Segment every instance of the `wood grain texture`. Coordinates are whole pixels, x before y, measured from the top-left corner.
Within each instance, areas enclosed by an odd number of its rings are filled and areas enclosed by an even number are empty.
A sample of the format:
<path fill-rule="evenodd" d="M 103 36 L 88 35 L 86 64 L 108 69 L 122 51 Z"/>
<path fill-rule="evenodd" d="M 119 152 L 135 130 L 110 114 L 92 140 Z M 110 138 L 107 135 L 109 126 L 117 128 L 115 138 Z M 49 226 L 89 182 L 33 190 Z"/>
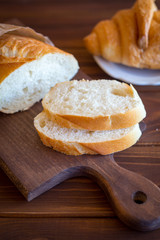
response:
<path fill-rule="evenodd" d="M 68 240 L 76 239 L 79 240 L 84 239 L 91 240 L 89 239 L 95 240 L 100 239 L 98 240 L 108 239 L 106 240 L 119 239 L 128 239 L 133 240 L 150 239 L 159 240 L 159 232 L 157 231 L 145 233 L 143 232 L 139 232 L 132 230 L 128 228 L 116 219 L 110 218 L 111 219 L 101 218 L 67 218 L 69 219 L 63 218 L 21 218 L 23 219 L 15 218 L 2 218 L 0 221 L 0 225 L 3 226 L 1 233 L 2 236 L 5 236 L 4 240 L 10 239 L 15 240 L 21 240 L 23 235 L 25 240 L 51 240 L 55 239 Z"/>
<path fill-rule="evenodd" d="M 78 239 L 134 239 L 159 239 L 160 231 L 158 230 L 148 233 L 141 233 L 131 230 L 122 224 L 115 216 L 102 190 L 92 181 L 86 178 L 77 178 L 66 181 L 29 203 L 25 201 L 23 197 L 2 171 L 0 171 L 0 214 L 1 218 L 0 227 L 0 235 L 1 239 L 20 239 L 54 239 L 67 239 L 75 238 Z M 57 46 L 74 54 L 79 62 L 81 69 L 94 79 L 105 78 L 112 79 L 99 68 L 85 49 L 83 43 L 82 38 L 91 31 L 92 27 L 100 20 L 105 19 L 110 17 L 118 10 L 131 7 L 134 1 L 116 0 L 112 1 L 96 0 L 69 1 L 47 0 L 45 2 L 41 0 L 15 0 L 14 2 L 10 0 L 0 0 L 0 23 L 15 17 L 36 30 L 50 37 Z M 160 156 L 160 130 L 159 111 L 160 87 L 150 87 L 136 86 L 145 104 L 149 101 L 149 105 L 145 105 L 147 109 L 147 117 L 145 121 L 147 125 L 147 129 L 136 146 L 122 152 L 115 154 L 115 160 L 121 166 L 138 173 L 150 179 L 160 187 L 160 180 L 159 176 L 160 168 L 159 162 Z M 61 221 L 57 216 L 65 216 L 65 221 Z M 156 0 L 156 3 L 160 9 L 160 1 Z M 71 219 L 67 217 L 73 216 L 77 218 Z M 96 218 L 86 219 L 87 216 Z M 49 218 L 46 218 L 48 213 Z"/>
<path fill-rule="evenodd" d="M 1 155 L 0 164 L 1 167 L 28 201 L 29 201 L 40 195 L 60 183 L 69 178 L 80 176 L 85 176 L 92 177 L 103 189 L 110 201 L 114 210 L 121 220 L 129 226 L 135 229 L 143 231 L 147 231 L 159 228 L 160 226 L 160 209 L 159 205 L 160 201 L 160 191 L 158 187 L 141 176 L 126 170 L 116 164 L 112 155 L 104 156 L 99 155 L 95 156 L 83 155 L 85 156 L 68 156 L 57 152 L 44 146 L 38 137 L 34 128 L 33 121 L 34 118 L 42 109 L 41 103 L 37 103 L 29 110 L 11 115 L 0 113 L 0 130 L 1 134 L 0 139 L 0 151 Z M 80 70 L 76 78 L 86 77 Z"/>

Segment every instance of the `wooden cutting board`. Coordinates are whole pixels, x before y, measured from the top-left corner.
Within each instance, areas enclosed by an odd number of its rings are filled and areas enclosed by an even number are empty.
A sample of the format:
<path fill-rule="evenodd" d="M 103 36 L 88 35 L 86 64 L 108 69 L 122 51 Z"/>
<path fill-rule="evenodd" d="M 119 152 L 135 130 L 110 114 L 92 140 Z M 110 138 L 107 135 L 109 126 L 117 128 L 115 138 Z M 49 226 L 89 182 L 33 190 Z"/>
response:
<path fill-rule="evenodd" d="M 77 176 L 87 176 L 91 177 L 99 183 L 110 200 L 114 210 L 119 218 L 130 227 L 143 231 L 157 229 L 160 225 L 160 192 L 158 187 L 145 178 L 127 170 L 117 165 L 114 160 L 113 155 L 102 156 L 98 155 L 94 156 L 87 155 L 79 156 L 68 156 L 57 152 L 43 145 L 33 125 L 33 119 L 42 109 L 40 101 L 27 111 L 10 115 L 6 114 L 0 113 L 0 166 L 28 201 L 33 199 L 66 179 Z M 89 79 L 89 77 L 80 71 L 75 77 L 75 79 Z"/>

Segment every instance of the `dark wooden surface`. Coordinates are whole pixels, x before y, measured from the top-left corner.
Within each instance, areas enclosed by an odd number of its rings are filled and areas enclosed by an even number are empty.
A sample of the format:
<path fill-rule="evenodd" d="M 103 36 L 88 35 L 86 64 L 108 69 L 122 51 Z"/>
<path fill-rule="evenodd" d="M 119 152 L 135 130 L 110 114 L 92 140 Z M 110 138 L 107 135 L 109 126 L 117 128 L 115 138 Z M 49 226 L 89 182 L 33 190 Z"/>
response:
<path fill-rule="evenodd" d="M 123 224 L 119 220 L 115 215 L 109 203 L 100 187 L 90 179 L 84 178 L 75 178 L 66 181 L 29 203 L 24 198 L 4 173 L 0 169 L 0 235 L 1 239 L 73 239 L 160 239 L 160 230 L 146 233 L 138 232 L 130 229 Z M 103 0 L 93 1 L 89 0 L 73 1 L 29 0 L 18 1 L 0 0 L 0 22 L 6 21 L 12 18 L 17 18 L 25 24 L 44 34 L 49 36 L 56 45 L 61 48 L 74 54 L 78 61 L 82 70 L 94 79 L 105 78 L 111 78 L 102 72 L 85 49 L 83 45 L 82 38 L 89 33 L 92 28 L 99 20 L 108 18 L 121 8 L 127 8 L 132 6 L 133 1 L 118 0 L 110 1 Z M 138 144 L 122 152 L 115 154 L 115 159 L 119 165 L 134 172 L 141 174 L 160 186 L 160 87 L 149 87 L 135 86 L 139 92 L 145 105 L 147 112 L 147 116 L 145 120 L 147 128 Z M 160 0 L 156 3 L 160 8 Z"/>
<path fill-rule="evenodd" d="M 66 180 L 75 177 L 83 176 L 91 178 L 100 185 L 108 198 L 116 215 L 128 226 L 134 229 L 144 231 L 154 230 L 160 227 L 160 188 L 140 175 L 119 166 L 114 159 L 114 155 L 109 155 L 103 156 L 99 155 L 93 156 L 89 155 L 75 156 L 68 156 L 54 151 L 50 148 L 45 147 L 40 140 L 33 125 L 33 119 L 42 109 L 40 101 L 27 111 L 9 115 L 0 113 L 0 166 L 15 185 L 28 201 L 30 201 Z M 77 80 L 81 77 L 85 78 L 86 74 L 80 71 L 76 76 Z M 142 129 L 145 129 L 145 123 L 144 122 L 140 124 Z"/>

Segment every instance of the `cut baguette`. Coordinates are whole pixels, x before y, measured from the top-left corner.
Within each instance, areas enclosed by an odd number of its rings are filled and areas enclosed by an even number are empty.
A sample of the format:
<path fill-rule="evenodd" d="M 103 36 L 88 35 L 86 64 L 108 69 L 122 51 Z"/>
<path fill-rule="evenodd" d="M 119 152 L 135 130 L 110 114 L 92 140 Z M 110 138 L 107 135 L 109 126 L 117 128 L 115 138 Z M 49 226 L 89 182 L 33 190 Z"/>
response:
<path fill-rule="evenodd" d="M 132 85 L 121 83 L 115 80 L 94 80 L 90 81 L 84 80 L 79 81 L 75 80 L 70 82 L 65 82 L 56 84 L 44 98 L 42 102 L 43 107 L 48 116 L 48 118 L 54 121 L 56 120 L 58 124 L 62 127 L 72 128 L 79 129 L 86 129 L 91 131 L 100 130 L 110 130 L 130 127 L 141 121 L 146 115 L 146 112 L 143 104 L 138 94 Z"/>
<path fill-rule="evenodd" d="M 34 39 L 22 36 L 8 35 L 6 34 L 0 37 L 0 111 L 6 113 L 12 113 L 25 110 L 29 108 L 36 102 L 43 98 L 46 93 L 58 82 L 70 80 L 78 71 L 78 63 L 74 56 L 61 50 L 57 48 Z"/>
<path fill-rule="evenodd" d="M 103 155 L 110 154 L 115 152 L 124 150 L 124 149 L 128 148 L 137 142 L 141 135 L 141 132 L 138 124 L 135 125 L 129 128 L 114 130 L 96 131 L 82 130 L 74 129 L 62 128 L 58 125 L 56 121 L 52 120 L 53 121 L 49 120 L 45 112 L 43 111 L 35 117 L 34 121 L 34 125 L 44 145 L 51 147 L 55 150 L 64 153 L 68 155 L 94 154 L 99 154 Z"/>

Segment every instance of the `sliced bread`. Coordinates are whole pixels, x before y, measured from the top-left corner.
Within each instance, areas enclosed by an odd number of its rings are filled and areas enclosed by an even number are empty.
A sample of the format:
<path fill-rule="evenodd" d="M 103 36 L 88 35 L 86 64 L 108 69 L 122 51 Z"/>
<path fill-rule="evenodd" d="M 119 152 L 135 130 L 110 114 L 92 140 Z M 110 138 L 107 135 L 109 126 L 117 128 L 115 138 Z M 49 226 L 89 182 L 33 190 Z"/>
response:
<path fill-rule="evenodd" d="M 129 128 L 114 130 L 94 131 L 74 129 L 63 128 L 59 126 L 57 122 L 53 120 L 49 120 L 45 112 L 43 111 L 35 117 L 34 121 L 34 125 L 44 145 L 51 147 L 55 150 L 69 155 L 93 154 L 100 154 L 104 155 L 113 153 L 114 152 L 121 151 L 127 148 L 136 143 L 136 141 L 141 137 L 141 132 L 138 124 L 135 125 Z"/>
<path fill-rule="evenodd" d="M 90 81 L 84 80 L 79 81 L 75 80 L 56 84 L 43 99 L 42 103 L 44 110 L 47 114 L 50 119 L 55 121 L 62 127 L 72 128 L 79 129 L 87 129 L 92 131 L 97 130 L 110 130 L 130 127 L 141 121 L 146 115 L 146 112 L 143 104 L 137 92 L 132 85 L 130 85 L 113 80 L 94 80 Z"/>

